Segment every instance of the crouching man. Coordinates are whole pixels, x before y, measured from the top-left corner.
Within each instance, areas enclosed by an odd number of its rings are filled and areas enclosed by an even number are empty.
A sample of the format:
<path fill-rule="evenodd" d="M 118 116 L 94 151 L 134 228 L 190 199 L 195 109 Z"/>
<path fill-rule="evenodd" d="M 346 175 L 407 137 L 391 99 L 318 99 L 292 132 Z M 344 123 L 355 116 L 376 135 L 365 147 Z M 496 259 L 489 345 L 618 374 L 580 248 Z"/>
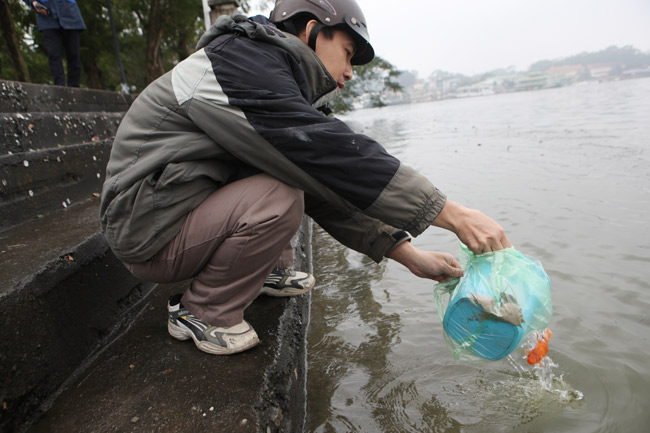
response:
<path fill-rule="evenodd" d="M 502 228 L 488 216 L 449 200 L 425 178 L 392 156 L 375 140 L 354 132 L 344 123 L 323 113 L 327 104 L 352 77 L 352 65 L 365 64 L 374 58 L 365 19 L 355 0 L 278 0 L 270 18 L 220 17 L 199 42 L 199 50 L 147 87 L 132 104 L 115 137 L 102 194 L 101 223 L 106 239 L 116 255 L 137 278 L 163 283 L 193 279 L 185 293 L 170 297 L 168 332 L 179 340 L 192 339 L 200 350 L 215 354 L 230 354 L 247 350 L 260 342 L 253 328 L 244 319 L 244 311 L 261 292 L 273 296 L 300 295 L 314 287 L 314 276 L 292 270 L 293 257 L 290 241 L 305 213 L 341 243 L 380 262 L 385 256 L 401 263 L 418 276 L 439 281 L 463 275 L 459 265 L 450 254 L 420 250 L 409 242 L 432 224 L 452 231 L 475 252 L 486 252 L 511 246 Z"/>

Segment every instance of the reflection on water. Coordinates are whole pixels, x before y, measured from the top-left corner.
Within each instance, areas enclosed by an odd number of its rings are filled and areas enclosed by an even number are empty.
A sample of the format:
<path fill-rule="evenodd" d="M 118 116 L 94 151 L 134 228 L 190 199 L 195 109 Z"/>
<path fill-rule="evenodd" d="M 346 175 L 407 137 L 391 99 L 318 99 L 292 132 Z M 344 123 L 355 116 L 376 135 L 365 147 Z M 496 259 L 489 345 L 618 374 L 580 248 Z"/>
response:
<path fill-rule="evenodd" d="M 378 139 L 391 153 L 422 172 L 453 199 L 482 210 L 500 222 L 519 251 L 540 259 L 551 279 L 554 309 L 548 362 L 542 367 L 529 367 L 520 348 L 504 361 L 452 361 L 435 308 L 432 282 L 416 278 L 395 262 L 385 261 L 380 265 L 344 248 L 318 229 L 314 235 L 314 269 L 319 283 L 313 293 L 308 348 L 308 432 L 549 432 L 644 431 L 650 420 L 650 271 L 650 230 L 647 223 L 650 202 L 650 79 L 611 83 L 596 83 L 559 89 L 359 111 L 347 119 L 355 129 Z M 432 228 L 413 241 L 418 247 L 458 253 L 457 240 L 448 232 Z"/>

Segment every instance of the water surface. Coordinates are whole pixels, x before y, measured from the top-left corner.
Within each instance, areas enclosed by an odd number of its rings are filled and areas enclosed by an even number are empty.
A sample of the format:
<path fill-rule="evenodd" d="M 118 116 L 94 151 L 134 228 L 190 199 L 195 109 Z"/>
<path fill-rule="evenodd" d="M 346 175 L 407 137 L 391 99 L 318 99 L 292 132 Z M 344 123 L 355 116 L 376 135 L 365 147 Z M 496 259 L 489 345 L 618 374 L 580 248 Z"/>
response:
<path fill-rule="evenodd" d="M 503 225 L 517 250 L 540 259 L 551 279 L 554 310 L 549 355 L 555 366 L 548 365 L 543 373 L 529 367 L 520 348 L 502 361 L 454 361 L 445 341 L 435 307 L 432 282 L 415 277 L 397 263 L 386 260 L 379 265 L 361 255 L 344 248 L 319 229 L 314 234 L 314 267 L 318 284 L 313 294 L 308 346 L 308 383 L 307 432 L 642 432 L 650 423 L 650 282 L 650 78 L 617 82 L 591 83 L 571 87 L 358 111 L 344 118 L 355 130 L 372 136 L 403 161 L 424 174 L 451 199 L 483 211 Z M 454 234 L 432 227 L 413 241 L 417 247 L 459 253 Z"/>

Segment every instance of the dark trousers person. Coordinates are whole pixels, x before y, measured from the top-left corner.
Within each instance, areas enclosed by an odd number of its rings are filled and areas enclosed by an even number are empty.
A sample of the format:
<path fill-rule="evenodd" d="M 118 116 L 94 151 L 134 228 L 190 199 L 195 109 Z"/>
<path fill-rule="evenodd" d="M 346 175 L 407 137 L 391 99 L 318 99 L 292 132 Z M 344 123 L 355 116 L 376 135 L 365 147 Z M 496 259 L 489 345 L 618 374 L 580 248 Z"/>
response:
<path fill-rule="evenodd" d="M 81 71 L 80 48 L 80 32 L 87 29 L 75 0 L 22 0 L 26 5 L 35 10 L 38 29 L 42 32 L 49 59 L 49 65 L 55 85 L 66 86 L 66 77 L 62 59 L 62 46 L 65 51 L 67 63 L 67 87 L 79 87 Z"/>
<path fill-rule="evenodd" d="M 58 29 L 50 29 L 42 31 L 47 52 L 49 65 L 54 81 L 55 85 L 66 86 L 66 77 L 62 57 L 62 46 L 65 51 L 67 66 L 67 87 L 79 87 L 81 72 L 80 45 L 80 32 L 77 30 L 68 30 L 60 28 Z"/>

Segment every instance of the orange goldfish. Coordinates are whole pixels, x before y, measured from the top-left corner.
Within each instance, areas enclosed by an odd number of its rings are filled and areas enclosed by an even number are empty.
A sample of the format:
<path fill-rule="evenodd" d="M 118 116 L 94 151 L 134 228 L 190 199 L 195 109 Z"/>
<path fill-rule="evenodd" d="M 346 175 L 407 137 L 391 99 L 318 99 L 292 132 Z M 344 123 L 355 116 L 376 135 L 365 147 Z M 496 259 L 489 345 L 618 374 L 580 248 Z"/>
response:
<path fill-rule="evenodd" d="M 547 327 L 543 334 L 538 339 L 537 345 L 531 350 L 525 349 L 525 353 L 528 355 L 527 362 L 532 365 L 539 363 L 542 367 L 542 359 L 547 355 L 548 349 L 548 341 L 552 335 L 551 331 Z"/>

